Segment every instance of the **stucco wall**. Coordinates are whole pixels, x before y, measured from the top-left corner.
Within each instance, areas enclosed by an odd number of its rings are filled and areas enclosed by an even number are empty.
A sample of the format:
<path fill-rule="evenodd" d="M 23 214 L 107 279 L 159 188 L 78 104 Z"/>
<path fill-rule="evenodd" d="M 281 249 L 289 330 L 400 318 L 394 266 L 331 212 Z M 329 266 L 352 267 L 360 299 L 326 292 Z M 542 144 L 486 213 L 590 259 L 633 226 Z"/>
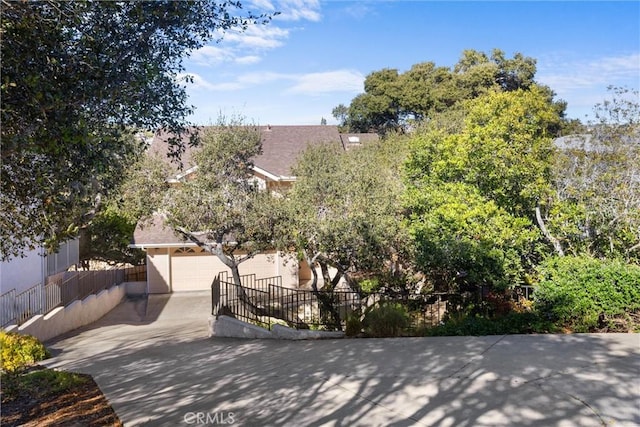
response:
<path fill-rule="evenodd" d="M 34 336 L 41 341 L 46 341 L 65 333 L 96 321 L 102 317 L 118 305 L 122 300 L 126 293 L 126 285 L 124 283 L 103 291 L 96 295 L 91 295 L 83 300 L 79 300 L 66 307 L 58 307 L 46 315 L 36 315 L 21 326 L 12 325 L 4 329 L 7 331 L 11 331 Z"/>
<path fill-rule="evenodd" d="M 147 273 L 148 291 L 150 294 L 159 293 L 166 293 L 170 292 L 170 267 L 169 248 L 149 248 L 147 252 Z"/>
<path fill-rule="evenodd" d="M 3 294 L 15 288 L 16 293 L 20 293 L 38 284 L 42 284 L 45 276 L 46 265 L 44 264 L 45 258 L 40 255 L 42 248 L 25 252 L 25 256 L 13 258 L 7 261 L 0 262 L 0 294 Z"/>
<path fill-rule="evenodd" d="M 61 244 L 58 253 L 42 256 L 46 252 L 42 247 L 32 250 L 28 250 L 24 252 L 24 256 L 13 257 L 6 261 L 0 261 L 0 294 L 3 294 L 14 289 L 17 294 L 37 285 L 42 285 L 46 281 L 48 277 L 67 270 L 71 267 L 79 263 L 79 239 L 74 239 Z"/>
<path fill-rule="evenodd" d="M 147 267 L 149 293 L 160 293 L 209 290 L 213 280 L 218 273 L 230 270 L 217 257 L 196 247 L 187 247 L 185 248 L 149 248 L 147 255 L 148 269 Z M 274 251 L 259 254 L 239 265 L 240 274 L 255 274 L 257 278 L 281 276 L 284 287 L 298 288 L 299 280 L 299 267 L 297 259 Z"/>

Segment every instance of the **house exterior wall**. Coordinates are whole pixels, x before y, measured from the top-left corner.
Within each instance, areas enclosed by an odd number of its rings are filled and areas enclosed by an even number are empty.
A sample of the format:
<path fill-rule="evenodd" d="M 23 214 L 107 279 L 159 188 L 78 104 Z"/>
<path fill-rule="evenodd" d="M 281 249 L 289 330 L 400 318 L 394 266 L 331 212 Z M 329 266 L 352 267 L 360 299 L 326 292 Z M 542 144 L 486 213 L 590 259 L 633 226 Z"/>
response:
<path fill-rule="evenodd" d="M 40 248 L 26 252 L 24 257 L 13 258 L 7 261 L 0 262 L 0 294 L 3 294 L 14 289 L 18 294 L 40 283 L 43 283 L 46 269 L 45 259 L 41 254 L 43 249 Z"/>
<path fill-rule="evenodd" d="M 79 264 L 79 240 L 77 237 L 76 239 L 68 241 L 62 244 L 57 252 L 46 256 L 47 274 L 49 276 L 68 270 L 71 266 Z"/>
<path fill-rule="evenodd" d="M 61 272 L 67 271 L 70 267 L 79 264 L 79 239 L 74 239 L 61 244 L 58 252 L 44 256 L 45 250 L 41 247 L 30 251 L 26 251 L 23 257 L 17 257 L 0 263 L 0 294 L 3 294 L 14 289 L 17 294 L 37 285 L 43 285 L 48 277 Z"/>
<path fill-rule="evenodd" d="M 195 247 L 175 248 L 147 248 L 147 265 L 148 293 L 163 293 L 189 291 L 209 290 L 213 280 L 217 274 L 223 271 L 230 272 L 229 268 L 221 262 L 218 257 Z M 281 276 L 283 286 L 297 288 L 299 284 L 299 265 L 294 256 L 287 256 L 275 251 L 270 251 L 255 255 L 254 257 L 240 264 L 239 269 L 241 275 L 250 274 L 255 274 L 257 278 Z"/>
<path fill-rule="evenodd" d="M 147 282 L 148 292 L 152 294 L 159 293 L 166 293 L 170 292 L 170 267 L 169 248 L 149 248 L 147 251 Z"/>
<path fill-rule="evenodd" d="M 217 257 L 202 251 L 198 248 L 185 248 L 193 252 L 183 252 L 184 250 L 180 248 L 172 248 L 171 253 L 171 292 L 203 290 L 209 289 L 214 279 L 216 274 L 226 268 L 224 264 Z"/>

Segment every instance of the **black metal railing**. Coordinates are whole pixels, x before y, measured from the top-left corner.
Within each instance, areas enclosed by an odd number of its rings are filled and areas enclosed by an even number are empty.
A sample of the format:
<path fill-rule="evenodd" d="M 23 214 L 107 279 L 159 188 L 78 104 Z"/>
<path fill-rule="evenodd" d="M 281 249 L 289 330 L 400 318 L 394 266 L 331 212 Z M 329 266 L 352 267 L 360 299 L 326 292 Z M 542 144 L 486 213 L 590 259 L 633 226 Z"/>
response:
<path fill-rule="evenodd" d="M 412 295 L 394 296 L 378 293 L 363 296 L 357 292 L 348 290 L 320 291 L 287 288 L 275 284 L 275 278 L 257 279 L 251 275 L 241 277 L 242 287 L 228 280 L 228 275 L 222 273 L 212 283 L 212 314 L 216 316 L 225 314 L 270 329 L 274 324 L 284 322 L 289 326 L 301 329 L 312 329 L 339 330 L 344 329 L 347 318 L 352 314 L 361 316 L 369 309 L 383 302 L 401 304 L 407 311 L 410 318 L 409 330 L 424 326 L 433 326 L 439 324 L 447 311 L 452 295 L 442 293 L 426 295 Z M 244 284 L 254 285 L 252 289 Z M 267 288 L 262 285 L 268 283 Z"/>

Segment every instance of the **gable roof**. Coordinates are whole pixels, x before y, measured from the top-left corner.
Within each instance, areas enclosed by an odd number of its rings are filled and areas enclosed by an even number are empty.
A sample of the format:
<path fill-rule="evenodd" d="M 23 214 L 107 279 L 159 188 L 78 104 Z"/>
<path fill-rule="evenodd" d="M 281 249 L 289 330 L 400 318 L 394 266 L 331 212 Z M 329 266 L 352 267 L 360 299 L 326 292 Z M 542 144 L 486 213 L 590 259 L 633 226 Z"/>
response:
<path fill-rule="evenodd" d="M 136 226 L 130 246 L 131 247 L 143 248 L 147 246 L 156 247 L 191 246 L 196 246 L 192 243 L 188 242 L 171 228 L 166 225 L 164 217 L 158 214 L 154 214 L 150 220 L 143 223 L 139 222 Z"/>
<path fill-rule="evenodd" d="M 310 145 L 333 144 L 345 149 L 343 139 L 336 126 L 324 125 L 278 126 L 266 125 L 258 127 L 262 140 L 262 153 L 253 159 L 255 166 L 269 175 L 281 178 L 291 178 L 293 167 L 304 150 Z M 167 160 L 167 169 L 168 177 L 174 177 L 187 172 L 193 167 L 193 155 L 197 147 L 191 147 L 188 143 L 188 135 L 182 136 L 182 141 L 185 145 L 185 150 L 181 157 L 182 169 L 177 162 L 171 162 L 166 158 L 169 151 L 169 141 L 173 134 L 160 131 L 155 134 L 149 149 L 149 154 L 157 154 Z M 208 127 L 201 127 L 201 131 Z"/>
<path fill-rule="evenodd" d="M 260 128 L 263 153 L 254 159 L 255 166 L 272 174 L 283 177 L 288 177 L 292 175 L 292 168 L 304 150 L 311 145 L 319 145 L 328 143 L 341 146 L 340 135 L 336 126 L 320 125 L 308 125 L 306 126 L 265 126 Z"/>

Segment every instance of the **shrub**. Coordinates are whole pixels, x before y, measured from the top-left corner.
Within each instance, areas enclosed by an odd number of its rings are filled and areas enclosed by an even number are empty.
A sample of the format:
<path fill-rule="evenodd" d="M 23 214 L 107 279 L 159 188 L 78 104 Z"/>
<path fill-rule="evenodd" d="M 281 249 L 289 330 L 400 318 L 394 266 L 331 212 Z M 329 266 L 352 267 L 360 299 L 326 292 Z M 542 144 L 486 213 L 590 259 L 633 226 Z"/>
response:
<path fill-rule="evenodd" d="M 365 332 L 368 336 L 375 337 L 395 337 L 399 336 L 403 330 L 409 326 L 409 316 L 406 310 L 402 305 L 395 303 L 383 303 L 369 309 L 365 314 L 363 321 Z"/>
<path fill-rule="evenodd" d="M 345 336 L 352 337 L 356 336 L 362 332 L 363 326 L 359 312 L 350 312 L 346 320 L 345 332 Z"/>
<path fill-rule="evenodd" d="M 602 260 L 584 257 L 558 257 L 550 258 L 542 264 L 540 270 L 542 279 L 536 288 L 534 296 L 535 307 L 538 312 L 561 327 L 565 327 L 577 332 L 586 332 L 601 329 L 629 331 L 634 329 L 632 315 L 640 310 L 640 266 L 629 264 L 616 260 Z"/>
<path fill-rule="evenodd" d="M 541 318 L 534 312 L 511 312 L 503 316 L 493 319 L 478 315 L 457 314 L 446 319 L 443 324 L 422 330 L 422 335 L 431 336 L 473 336 L 492 335 L 515 334 L 544 333 L 554 331 L 553 323 Z"/>
<path fill-rule="evenodd" d="M 4 371 L 9 373 L 18 372 L 33 364 L 50 356 L 46 348 L 34 337 L 27 335 L 22 335 L 10 332 L 0 331 L 1 361 L 0 368 Z"/>

